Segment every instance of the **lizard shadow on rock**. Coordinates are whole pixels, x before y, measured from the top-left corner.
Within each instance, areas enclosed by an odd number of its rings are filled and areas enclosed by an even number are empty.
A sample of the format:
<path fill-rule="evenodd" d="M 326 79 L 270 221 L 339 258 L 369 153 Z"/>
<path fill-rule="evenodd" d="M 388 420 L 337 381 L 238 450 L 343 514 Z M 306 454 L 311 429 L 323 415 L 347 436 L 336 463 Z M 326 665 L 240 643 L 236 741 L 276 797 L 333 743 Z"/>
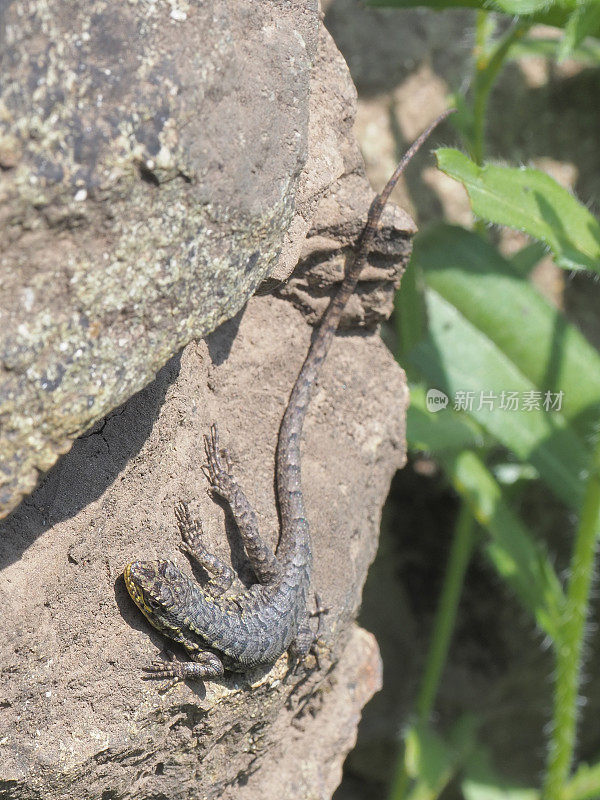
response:
<path fill-rule="evenodd" d="M 245 588 L 256 582 L 256 578 L 247 559 L 239 532 L 236 524 L 226 502 L 217 496 L 213 496 L 214 503 L 223 509 L 224 513 L 221 531 L 219 535 L 225 535 L 229 546 L 231 566 Z M 233 342 L 237 335 L 247 305 L 244 305 L 236 315 L 225 322 L 205 338 L 212 364 L 218 366 L 226 361 L 229 356 Z M 200 576 L 200 583 L 204 581 L 205 574 L 192 563 L 192 570 L 196 577 Z M 221 446 L 226 449 L 228 442 L 222 441 Z M 218 425 L 223 421 L 215 418 L 214 422 Z M 233 468 L 235 474 L 235 462 Z"/>
<path fill-rule="evenodd" d="M 216 505 L 223 509 L 223 526 L 221 535 L 226 536 L 230 554 L 230 562 L 236 576 L 245 590 L 253 584 L 257 582 L 257 578 L 251 566 L 245 551 L 241 536 L 236 523 L 226 501 L 216 495 L 213 499 Z M 233 467 L 235 475 L 235 463 Z M 261 529 L 261 534 L 265 533 Z"/>
<path fill-rule="evenodd" d="M 73 517 L 89 504 L 99 498 L 114 481 L 130 459 L 140 451 L 150 434 L 155 421 L 164 402 L 167 390 L 179 374 L 181 353 L 177 353 L 161 368 L 152 382 L 96 423 L 85 433 L 75 440 L 69 452 L 62 456 L 44 476 L 39 484 L 0 525 L 0 570 L 17 560 L 26 549 L 42 534 L 56 524 Z"/>

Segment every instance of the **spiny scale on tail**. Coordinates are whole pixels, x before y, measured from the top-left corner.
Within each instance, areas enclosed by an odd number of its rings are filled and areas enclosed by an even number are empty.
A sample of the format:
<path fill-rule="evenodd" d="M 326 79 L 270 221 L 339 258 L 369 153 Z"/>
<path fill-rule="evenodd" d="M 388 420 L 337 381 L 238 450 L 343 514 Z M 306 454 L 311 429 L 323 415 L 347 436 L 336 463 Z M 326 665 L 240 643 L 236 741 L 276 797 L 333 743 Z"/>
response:
<path fill-rule="evenodd" d="M 277 493 L 280 513 L 281 533 L 276 553 L 261 539 L 254 511 L 233 476 L 227 454 L 220 446 L 216 425 L 204 439 L 207 463 L 203 468 L 212 492 L 226 501 L 236 522 L 249 561 L 258 583 L 234 595 L 226 594 L 234 578 L 232 569 L 203 547 L 201 523 L 192 519 L 184 502 L 176 506 L 176 518 L 182 538 L 182 549 L 210 575 L 209 581 L 201 586 L 183 573 L 170 561 L 134 561 L 125 566 L 124 577 L 129 594 L 153 626 L 186 649 L 191 661 L 155 662 L 146 669 L 147 677 L 178 679 L 220 676 L 226 670 L 241 672 L 258 665 L 274 663 L 289 647 L 300 657 L 306 655 L 315 638 L 309 623 L 308 600 L 311 578 L 312 552 L 302 493 L 300 443 L 304 420 L 319 371 L 329 349 L 345 305 L 354 291 L 387 200 L 407 164 L 432 131 L 450 112 L 445 112 L 410 147 L 382 192 L 372 203 L 365 227 L 347 267 L 344 279 L 315 331 L 309 351 L 292 390 L 279 432 L 276 460 Z M 319 606 L 315 614 L 325 613 Z"/>

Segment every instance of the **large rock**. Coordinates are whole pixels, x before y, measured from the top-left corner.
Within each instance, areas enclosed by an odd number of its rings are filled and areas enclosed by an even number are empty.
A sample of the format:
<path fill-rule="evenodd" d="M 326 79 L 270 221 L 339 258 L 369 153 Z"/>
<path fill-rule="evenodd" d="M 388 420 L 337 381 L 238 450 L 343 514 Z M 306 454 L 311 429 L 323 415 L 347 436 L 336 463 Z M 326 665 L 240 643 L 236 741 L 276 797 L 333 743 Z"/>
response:
<path fill-rule="evenodd" d="M 309 81 L 316 50 L 318 25 L 316 0 L 286 4 L 252 0 L 130 2 L 35 0 L 1 5 L 0 162 L 0 236 L 3 242 L 0 269 L 0 402 L 2 469 L 0 476 L 0 515 L 7 513 L 80 433 L 149 382 L 166 360 L 195 336 L 202 336 L 235 314 L 276 263 L 282 240 L 292 221 L 296 188 L 307 153 Z"/>
<path fill-rule="evenodd" d="M 400 210 L 388 210 L 363 280 L 343 323 L 355 333 L 336 337 L 307 420 L 303 448 L 303 481 L 315 557 L 314 585 L 329 608 L 319 666 L 311 660 L 294 675 L 285 655 L 270 669 L 199 684 L 190 682 L 161 695 L 158 684 L 141 681 L 141 671 L 165 644 L 130 602 L 121 577 L 124 564 L 133 558 L 171 557 L 184 568 L 172 510 L 177 499 L 189 499 L 193 512 L 204 521 L 207 547 L 235 565 L 243 582 L 250 578 L 236 535 L 223 511 L 206 494 L 201 437 L 212 421 L 218 422 L 237 474 L 257 512 L 264 537 L 276 546 L 278 526 L 273 480 L 275 447 L 281 416 L 310 340 L 311 328 L 340 276 L 340 265 L 359 233 L 372 195 L 364 177 L 359 153 L 351 136 L 355 97 L 344 64 L 323 30 L 310 88 L 309 159 L 298 183 L 297 200 L 274 276 L 280 282 L 299 259 L 294 279 L 274 296 L 254 296 L 238 315 L 170 360 L 150 385 L 101 420 L 72 447 L 3 524 L 0 533 L 2 636 L 0 643 L 0 791 L 8 798 L 170 798 L 220 798 L 240 800 L 330 797 L 340 778 L 343 758 L 353 743 L 362 705 L 380 685 L 380 664 L 375 640 L 353 624 L 367 570 L 376 548 L 380 514 L 392 474 L 404 459 L 404 415 L 407 397 L 403 375 L 372 328 L 384 312 L 408 254 L 412 223 Z"/>

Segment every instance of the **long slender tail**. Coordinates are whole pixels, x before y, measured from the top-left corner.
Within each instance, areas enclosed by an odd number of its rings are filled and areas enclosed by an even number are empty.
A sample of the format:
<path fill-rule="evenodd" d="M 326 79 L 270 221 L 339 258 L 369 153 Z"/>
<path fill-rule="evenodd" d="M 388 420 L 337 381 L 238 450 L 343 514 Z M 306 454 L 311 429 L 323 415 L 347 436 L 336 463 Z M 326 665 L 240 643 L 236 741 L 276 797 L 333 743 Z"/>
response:
<path fill-rule="evenodd" d="M 344 308 L 354 291 L 361 272 L 367 261 L 368 254 L 385 206 L 392 191 L 407 165 L 435 127 L 454 110 L 448 110 L 438 117 L 418 138 L 409 148 L 381 193 L 372 202 L 365 227 L 346 268 L 345 276 L 337 293 L 332 299 L 315 332 L 306 358 L 295 383 L 280 428 L 276 459 L 277 487 L 282 529 L 277 555 L 284 558 L 296 556 L 299 562 L 310 558 L 310 549 L 308 545 L 308 531 L 301 487 L 300 442 L 304 420 L 318 373 L 327 354 Z M 299 568 L 309 565 L 298 563 Z"/>

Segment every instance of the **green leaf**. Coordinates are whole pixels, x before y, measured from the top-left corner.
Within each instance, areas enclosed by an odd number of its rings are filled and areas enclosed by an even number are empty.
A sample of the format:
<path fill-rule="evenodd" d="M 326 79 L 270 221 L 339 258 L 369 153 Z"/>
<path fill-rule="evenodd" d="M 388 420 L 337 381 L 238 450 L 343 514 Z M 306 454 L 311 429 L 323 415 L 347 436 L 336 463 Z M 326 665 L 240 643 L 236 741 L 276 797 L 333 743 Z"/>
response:
<path fill-rule="evenodd" d="M 563 45 L 563 38 L 525 38 L 512 43 L 509 55 L 511 59 L 515 59 L 531 57 L 558 59 Z M 600 61 L 600 44 L 597 40 L 589 38 L 573 48 L 568 56 L 576 61 L 596 66 Z"/>
<path fill-rule="evenodd" d="M 596 34 L 600 28 L 600 4 L 595 0 L 587 0 L 587 2 L 583 2 L 574 11 L 571 15 L 565 27 L 565 34 L 563 38 L 559 52 L 559 58 L 562 59 L 572 56 L 575 49 L 583 40 L 586 36 Z"/>
<path fill-rule="evenodd" d="M 528 530 L 504 500 L 502 489 L 477 454 L 469 450 L 452 457 L 441 457 L 441 461 L 454 487 L 467 502 L 475 518 L 490 533 L 490 539 L 485 545 L 486 552 L 500 576 L 508 582 L 526 610 L 530 612 L 540 628 L 555 642 L 559 634 L 564 598 L 562 587 L 543 546 L 533 540 Z"/>
<path fill-rule="evenodd" d="M 503 788 L 497 786 L 466 780 L 462 784 L 462 788 L 465 800 L 539 800 L 540 796 L 538 790 L 511 787 Z"/>
<path fill-rule="evenodd" d="M 475 122 L 474 111 L 472 105 L 466 99 L 465 95 L 460 91 L 450 93 L 448 100 L 448 106 L 457 109 L 449 119 L 450 123 L 460 135 L 463 141 L 470 142 L 474 140 Z"/>
<path fill-rule="evenodd" d="M 410 403 L 407 415 L 407 437 L 409 448 L 434 454 L 438 454 L 453 450 L 457 451 L 470 448 L 481 448 L 483 444 L 483 436 L 480 427 L 466 415 L 455 412 L 450 408 L 440 408 L 427 401 L 427 393 L 424 386 L 416 384 L 410 384 Z M 429 410 L 432 408 L 440 409 L 435 411 Z"/>
<path fill-rule="evenodd" d="M 401 289 L 396 292 L 394 300 L 394 317 L 397 341 L 397 345 L 395 349 L 396 359 L 400 362 L 404 360 L 404 355 L 419 341 L 423 338 L 426 328 L 426 322 L 423 279 L 414 262 L 410 262 L 402 277 Z"/>
<path fill-rule="evenodd" d="M 545 11 L 552 6 L 560 7 L 563 3 L 544 0 L 495 0 L 495 5 L 502 11 L 507 14 L 523 16 Z"/>
<path fill-rule="evenodd" d="M 513 269 L 519 274 L 525 276 L 529 274 L 539 262 L 547 255 L 548 251 L 546 247 L 542 242 L 535 241 L 527 245 L 510 257 L 509 261 Z"/>
<path fill-rule="evenodd" d="M 549 304 L 531 284 L 513 270 L 511 263 L 502 257 L 495 248 L 478 235 L 457 227 L 441 224 L 415 236 L 413 259 L 420 268 L 429 286 L 454 309 L 461 329 L 451 349 L 446 345 L 444 332 L 436 321 L 437 310 L 430 308 L 429 315 L 440 348 L 434 357 L 444 363 L 428 368 L 427 376 L 438 389 L 469 389 L 475 391 L 510 390 L 513 372 L 521 390 L 537 390 L 563 396 L 560 416 L 546 414 L 547 422 L 566 423 L 584 441 L 588 441 L 596 429 L 600 413 L 600 354 L 564 316 L 559 310 Z M 492 432 L 497 436 L 499 426 L 521 423 L 526 427 L 534 421 L 530 412 L 515 416 L 509 411 L 495 421 L 485 412 L 476 417 L 483 426 L 494 423 Z M 572 462 L 580 467 L 572 475 L 576 479 L 587 458 Z M 513 450 L 512 442 L 500 432 L 500 441 Z M 528 448 L 518 447 L 518 452 L 523 458 Z M 461 372 L 468 372 L 466 382 L 462 380 Z M 582 449 L 582 442 L 575 442 L 574 447 Z M 443 316 L 454 312 L 442 309 Z"/>
<path fill-rule="evenodd" d="M 409 726 L 405 734 L 405 773 L 415 781 L 407 800 L 435 800 L 441 793 L 475 747 L 477 730 L 482 722 L 472 714 L 463 714 L 453 725 L 446 740 L 441 737 L 427 721 L 418 721 Z M 392 800 L 405 800 L 403 796 L 394 796 Z"/>
<path fill-rule="evenodd" d="M 437 10 L 447 8 L 474 8 L 487 11 L 501 11 L 513 15 L 526 15 L 546 11 L 553 6 L 560 6 L 560 4 L 549 0 L 367 0 L 367 5 L 374 6 L 381 6 L 401 8 L 409 8 L 418 6 L 431 8 Z"/>
<path fill-rule="evenodd" d="M 529 168 L 517 169 L 489 164 L 480 167 L 459 151 L 449 148 L 443 148 L 436 151 L 439 169 L 464 184 L 469 195 L 474 213 L 488 221 L 520 230 L 545 243 L 552 251 L 558 264 L 565 269 L 588 269 L 600 273 L 600 222 L 566 190 L 545 173 Z"/>
<path fill-rule="evenodd" d="M 465 409 L 479 424 L 520 459 L 533 465 L 544 480 L 566 504 L 578 509 L 582 498 L 582 478 L 590 468 L 590 451 L 583 440 L 590 436 L 600 414 L 600 355 L 530 284 L 512 271 L 509 263 L 478 235 L 452 226 L 438 226 L 416 237 L 413 257 L 425 274 L 429 287 L 426 297 L 429 322 L 429 335 L 410 352 L 409 359 L 431 386 L 446 392 L 454 406 Z M 555 402 L 555 410 L 550 411 L 550 401 Z"/>
<path fill-rule="evenodd" d="M 367 0 L 367 5 L 375 7 L 386 7 L 404 9 L 419 7 L 425 7 L 436 10 L 455 8 L 468 8 L 477 9 L 488 12 L 493 11 L 503 12 L 511 16 L 518 16 L 529 21 L 562 27 L 568 24 L 571 15 L 576 6 L 577 0 Z"/>
<path fill-rule="evenodd" d="M 505 403 L 513 391 L 518 400 L 529 397 L 536 387 L 524 377 L 498 348 L 464 319 L 459 312 L 436 293 L 430 290 L 428 297 L 432 321 L 431 338 L 415 348 L 410 356 L 413 363 L 429 381 L 431 386 L 438 386 L 456 402 L 467 402 L 470 397 L 474 402 L 469 413 L 500 442 L 513 451 L 520 459 L 531 462 L 538 470 L 542 478 L 564 502 L 578 509 L 582 498 L 581 474 L 589 467 L 589 456 L 582 444 L 560 415 L 551 415 L 541 410 L 518 410 L 502 409 L 499 404 L 504 396 Z M 497 407 L 491 409 L 485 404 L 492 396 Z"/>
<path fill-rule="evenodd" d="M 435 800 L 453 776 L 456 766 L 456 753 L 426 722 L 417 722 L 409 727 L 405 736 L 405 762 L 408 775 L 416 781 L 415 785 L 409 795 L 410 800 Z"/>

